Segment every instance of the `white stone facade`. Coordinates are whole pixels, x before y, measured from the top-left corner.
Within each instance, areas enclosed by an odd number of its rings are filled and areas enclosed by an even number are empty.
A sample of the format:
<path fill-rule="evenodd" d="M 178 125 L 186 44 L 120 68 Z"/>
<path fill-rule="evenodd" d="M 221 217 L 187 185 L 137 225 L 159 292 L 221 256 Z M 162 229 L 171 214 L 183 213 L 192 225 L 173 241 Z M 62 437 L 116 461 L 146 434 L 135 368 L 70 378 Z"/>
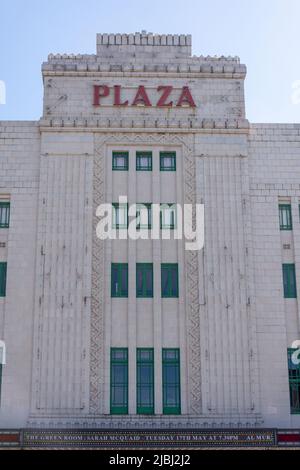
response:
<path fill-rule="evenodd" d="M 0 122 L 0 198 L 9 198 L 11 206 L 9 229 L 0 229 L 0 261 L 7 261 L 6 297 L 0 298 L 0 339 L 6 343 L 6 363 L 3 367 L 0 414 L 0 428 L 39 427 L 126 427 L 130 428 L 199 427 L 300 427 L 300 416 L 290 413 L 287 349 L 300 335 L 300 311 L 298 299 L 285 299 L 283 294 L 282 263 L 293 263 L 300 274 L 300 124 L 249 124 L 245 116 L 244 83 L 246 69 L 237 58 L 191 56 L 191 36 L 137 34 L 97 35 L 97 55 L 51 55 L 42 67 L 44 86 L 44 112 L 39 122 Z M 96 235 L 96 209 L 101 203 L 117 202 L 119 195 L 128 195 L 128 202 L 205 204 L 205 245 L 202 251 L 185 251 L 183 240 L 99 240 Z M 129 348 L 128 415 L 110 415 L 110 350 L 113 346 Z M 180 348 L 181 394 L 181 415 L 163 415 L 161 348 Z M 154 348 L 154 367 L 155 413 L 150 416 L 136 414 L 136 348 Z M 179 298 L 160 298 L 160 263 L 179 263 Z M 135 265 L 148 262 L 154 265 L 154 296 L 150 299 L 136 298 Z M 110 298 L 111 263 L 128 263 L 129 298 Z M 281 200 L 292 205 L 293 231 L 279 231 L 278 205 Z M 177 168 L 175 172 L 160 172 L 158 153 L 162 151 L 176 151 Z M 153 165 L 152 172 L 136 172 L 135 151 L 152 151 Z M 129 169 L 125 172 L 112 171 L 112 151 L 129 151 Z M 157 107 L 157 86 L 173 86 L 169 99 L 174 106 Z M 139 86 L 144 86 L 152 106 L 130 106 Z M 110 86 L 110 94 L 102 98 L 100 106 L 93 106 L 94 85 Z M 196 106 L 176 106 L 183 87 L 188 87 Z M 114 106 L 113 88 L 120 85 L 121 101 L 129 100 L 128 106 Z M 300 294 L 300 279 L 298 274 L 298 298 Z"/>

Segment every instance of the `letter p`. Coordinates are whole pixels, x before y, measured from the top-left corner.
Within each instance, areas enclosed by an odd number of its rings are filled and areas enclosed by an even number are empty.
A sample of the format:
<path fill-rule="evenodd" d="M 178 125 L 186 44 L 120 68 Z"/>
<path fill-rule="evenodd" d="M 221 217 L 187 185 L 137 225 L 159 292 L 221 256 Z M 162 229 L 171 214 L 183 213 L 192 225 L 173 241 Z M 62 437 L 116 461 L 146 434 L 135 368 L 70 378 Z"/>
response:
<path fill-rule="evenodd" d="M 108 96 L 110 91 L 108 86 L 106 85 L 94 85 L 94 100 L 93 105 L 96 106 L 100 106 L 100 98 L 106 97 Z"/>

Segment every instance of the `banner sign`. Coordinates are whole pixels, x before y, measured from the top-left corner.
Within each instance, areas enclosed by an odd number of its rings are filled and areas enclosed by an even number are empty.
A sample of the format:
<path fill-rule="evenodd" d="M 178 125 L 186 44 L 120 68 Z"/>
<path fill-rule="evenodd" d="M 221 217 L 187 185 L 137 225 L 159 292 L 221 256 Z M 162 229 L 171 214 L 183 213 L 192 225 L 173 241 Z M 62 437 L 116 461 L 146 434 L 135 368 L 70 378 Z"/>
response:
<path fill-rule="evenodd" d="M 163 85 L 156 87 L 156 91 L 154 101 L 152 101 L 145 86 L 141 85 L 137 87 L 131 100 L 127 99 L 125 95 L 128 90 L 124 89 L 119 85 L 110 86 L 105 84 L 94 85 L 93 102 L 93 106 L 98 107 L 107 104 L 106 98 L 110 99 L 109 103 L 114 106 L 123 107 L 131 106 L 160 107 L 165 107 L 169 108 L 174 106 L 178 108 L 185 107 L 195 108 L 196 105 L 188 86 L 183 86 L 178 94 L 177 90 L 176 97 L 173 93 L 175 88 L 171 85 Z"/>
<path fill-rule="evenodd" d="M 164 448 L 194 448 L 201 447 L 236 446 L 267 447 L 276 445 L 276 434 L 275 430 L 261 430 L 168 430 L 56 430 L 24 430 L 22 438 L 24 447 L 71 447 L 82 448 L 86 447 L 109 448 Z"/>

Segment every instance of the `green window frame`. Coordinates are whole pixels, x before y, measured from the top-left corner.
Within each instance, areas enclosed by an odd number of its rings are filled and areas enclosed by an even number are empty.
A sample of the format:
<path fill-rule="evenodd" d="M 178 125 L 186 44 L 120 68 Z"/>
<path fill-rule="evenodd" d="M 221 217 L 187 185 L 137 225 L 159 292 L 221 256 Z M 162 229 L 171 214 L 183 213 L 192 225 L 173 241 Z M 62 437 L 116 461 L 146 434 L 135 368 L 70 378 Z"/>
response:
<path fill-rule="evenodd" d="M 10 214 L 10 202 L 0 202 L 0 228 L 9 228 Z"/>
<path fill-rule="evenodd" d="M 160 152 L 160 171 L 176 171 L 176 152 Z"/>
<path fill-rule="evenodd" d="M 279 204 L 279 216 L 280 230 L 292 230 L 292 219 L 291 204 Z"/>
<path fill-rule="evenodd" d="M 1 399 L 2 383 L 2 366 L 3 366 L 1 362 L 0 364 L 0 407 L 1 405 Z"/>
<path fill-rule="evenodd" d="M 169 229 L 174 230 L 177 226 L 177 204 L 175 203 L 163 203 L 161 204 L 160 205 L 160 228 L 163 229 Z"/>
<path fill-rule="evenodd" d="M 177 348 L 163 348 L 162 353 L 162 380 L 163 402 L 163 414 L 180 414 L 181 412 L 180 370 L 180 350 Z"/>
<path fill-rule="evenodd" d="M 154 414 L 154 348 L 137 348 L 137 370 L 136 374 L 137 378 L 137 414 Z"/>
<path fill-rule="evenodd" d="M 0 297 L 5 297 L 6 295 L 6 287 L 7 269 L 7 262 L 0 262 Z"/>
<path fill-rule="evenodd" d="M 112 228 L 119 229 L 127 229 L 128 227 L 128 204 L 124 203 L 112 203 L 112 210 L 113 208 L 112 215 Z"/>
<path fill-rule="evenodd" d="M 152 225 L 152 203 L 137 203 L 136 206 L 136 215 L 137 223 L 136 227 L 138 230 L 141 229 L 151 229 Z"/>
<path fill-rule="evenodd" d="M 153 298 L 153 263 L 136 263 L 136 298 Z"/>
<path fill-rule="evenodd" d="M 178 299 L 179 295 L 178 268 L 178 263 L 161 263 L 161 296 L 164 298 L 170 298 L 174 297 Z"/>
<path fill-rule="evenodd" d="M 289 264 L 283 264 L 282 266 L 283 276 L 283 280 L 284 298 L 297 298 L 296 276 L 295 268 L 295 264 L 287 263 Z"/>
<path fill-rule="evenodd" d="M 152 152 L 136 152 L 136 171 L 152 171 Z"/>
<path fill-rule="evenodd" d="M 112 154 L 112 170 L 117 171 L 128 171 L 129 167 L 129 152 L 123 151 L 114 151 Z"/>
<path fill-rule="evenodd" d="M 128 297 L 128 263 L 111 263 L 111 297 Z"/>
<path fill-rule="evenodd" d="M 288 367 L 289 381 L 290 403 L 290 408 L 291 414 L 300 414 L 300 364 L 294 364 L 292 360 L 292 355 L 298 349 L 288 348 L 287 352 L 288 354 Z"/>
<path fill-rule="evenodd" d="M 110 414 L 128 414 L 128 348 L 111 348 L 111 357 L 110 380 L 111 385 L 110 390 Z"/>

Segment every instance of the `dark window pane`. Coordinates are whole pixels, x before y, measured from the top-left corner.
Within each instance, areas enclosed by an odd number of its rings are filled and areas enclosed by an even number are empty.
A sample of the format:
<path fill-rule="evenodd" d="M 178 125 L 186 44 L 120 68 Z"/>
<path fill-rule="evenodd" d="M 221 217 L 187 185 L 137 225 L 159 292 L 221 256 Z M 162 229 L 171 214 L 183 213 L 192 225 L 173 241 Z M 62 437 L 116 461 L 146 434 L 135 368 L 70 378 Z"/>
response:
<path fill-rule="evenodd" d="M 128 170 L 128 152 L 113 152 L 112 161 L 112 169 L 115 170 Z"/>
<path fill-rule="evenodd" d="M 137 287 L 138 295 L 142 295 L 143 289 L 143 274 L 142 270 L 138 269 L 137 272 Z"/>
<path fill-rule="evenodd" d="M 154 414 L 154 358 L 153 349 L 137 349 L 137 414 L 141 413 Z"/>
<path fill-rule="evenodd" d="M 167 360 L 171 361 L 173 360 L 177 361 L 179 357 L 179 351 L 176 349 L 164 349 L 163 352 L 163 360 Z"/>
<path fill-rule="evenodd" d="M 298 364 L 299 354 L 297 349 L 288 348 L 288 359 L 289 377 L 290 399 L 291 414 L 300 414 L 300 364 Z"/>
<path fill-rule="evenodd" d="M 176 383 L 178 378 L 177 376 L 178 372 L 178 368 L 177 365 L 168 365 L 168 367 L 166 367 L 165 376 L 165 380 L 167 380 L 169 384 Z"/>
<path fill-rule="evenodd" d="M 163 269 L 162 272 L 162 287 L 163 295 L 167 295 L 168 293 L 168 271 L 167 269 Z"/>
<path fill-rule="evenodd" d="M 128 413 L 128 350 L 124 348 L 112 348 L 111 351 L 111 403 L 110 405 L 112 414 L 124 413 Z"/>
<path fill-rule="evenodd" d="M 150 229 L 151 227 L 151 218 L 152 220 L 151 213 L 151 203 L 145 203 L 143 204 L 138 202 L 136 211 L 137 223 L 137 228 L 140 229 Z"/>
<path fill-rule="evenodd" d="M 113 263 L 111 270 L 111 297 L 128 297 L 128 267 L 127 263 Z"/>
<path fill-rule="evenodd" d="M 142 365 L 140 368 L 140 380 L 145 384 L 147 384 L 151 382 L 152 378 L 151 376 L 153 367 L 152 365 Z"/>
<path fill-rule="evenodd" d="M 136 170 L 145 171 L 151 171 L 152 169 L 152 153 L 150 152 L 137 152 L 136 157 Z"/>
<path fill-rule="evenodd" d="M 115 405 L 123 405 L 124 403 L 124 387 L 122 386 L 115 386 L 113 392 L 113 400 Z"/>
<path fill-rule="evenodd" d="M 137 297 L 153 297 L 153 267 L 152 263 L 137 263 L 136 268 L 136 293 Z"/>
<path fill-rule="evenodd" d="M 140 392 L 140 405 L 143 406 L 148 406 L 152 404 L 152 391 L 148 388 L 150 387 L 141 387 Z"/>
<path fill-rule="evenodd" d="M 160 170 L 163 171 L 175 171 L 176 169 L 176 154 L 173 152 L 161 152 L 160 155 Z"/>
<path fill-rule="evenodd" d="M 153 276 L 152 274 L 152 270 L 150 269 L 148 269 L 145 274 L 146 288 L 146 294 L 148 295 L 152 295 L 152 288 L 153 290 L 152 281 Z"/>
<path fill-rule="evenodd" d="M 127 281 L 128 277 L 127 275 L 127 271 L 126 267 L 123 267 L 122 272 L 122 288 L 121 286 L 122 292 L 127 292 Z"/>
<path fill-rule="evenodd" d="M 178 265 L 176 264 L 162 264 L 161 267 L 161 281 L 162 297 L 178 297 Z"/>
<path fill-rule="evenodd" d="M 287 298 L 297 298 L 296 280 L 295 265 L 293 264 L 283 264 L 282 269 L 283 273 L 283 277 L 284 297 Z"/>
<path fill-rule="evenodd" d="M 8 228 L 9 226 L 10 207 L 10 203 L 8 202 L 0 202 L 0 228 Z"/>
<path fill-rule="evenodd" d="M 292 220 L 291 205 L 289 204 L 279 204 L 279 216 L 280 226 L 280 230 L 292 230 Z"/>
<path fill-rule="evenodd" d="M 112 352 L 112 358 L 116 361 L 126 361 L 127 359 L 127 350 L 125 349 L 113 349 Z"/>
<path fill-rule="evenodd" d="M 163 360 L 162 364 L 163 382 L 163 412 L 166 414 L 180 414 L 180 372 L 179 349 L 163 349 Z"/>
<path fill-rule="evenodd" d="M 121 365 L 114 365 L 113 372 L 113 377 L 114 381 L 116 384 L 120 383 L 124 383 L 126 375 L 126 371 L 123 364 L 119 364 Z"/>
<path fill-rule="evenodd" d="M 167 404 L 169 405 L 176 406 L 178 398 L 178 395 L 175 387 L 173 387 L 169 386 L 166 391 L 165 398 Z"/>
<path fill-rule="evenodd" d="M 7 263 L 5 262 L 0 262 L 0 297 L 5 297 L 6 295 L 6 283 L 7 267 Z"/>

